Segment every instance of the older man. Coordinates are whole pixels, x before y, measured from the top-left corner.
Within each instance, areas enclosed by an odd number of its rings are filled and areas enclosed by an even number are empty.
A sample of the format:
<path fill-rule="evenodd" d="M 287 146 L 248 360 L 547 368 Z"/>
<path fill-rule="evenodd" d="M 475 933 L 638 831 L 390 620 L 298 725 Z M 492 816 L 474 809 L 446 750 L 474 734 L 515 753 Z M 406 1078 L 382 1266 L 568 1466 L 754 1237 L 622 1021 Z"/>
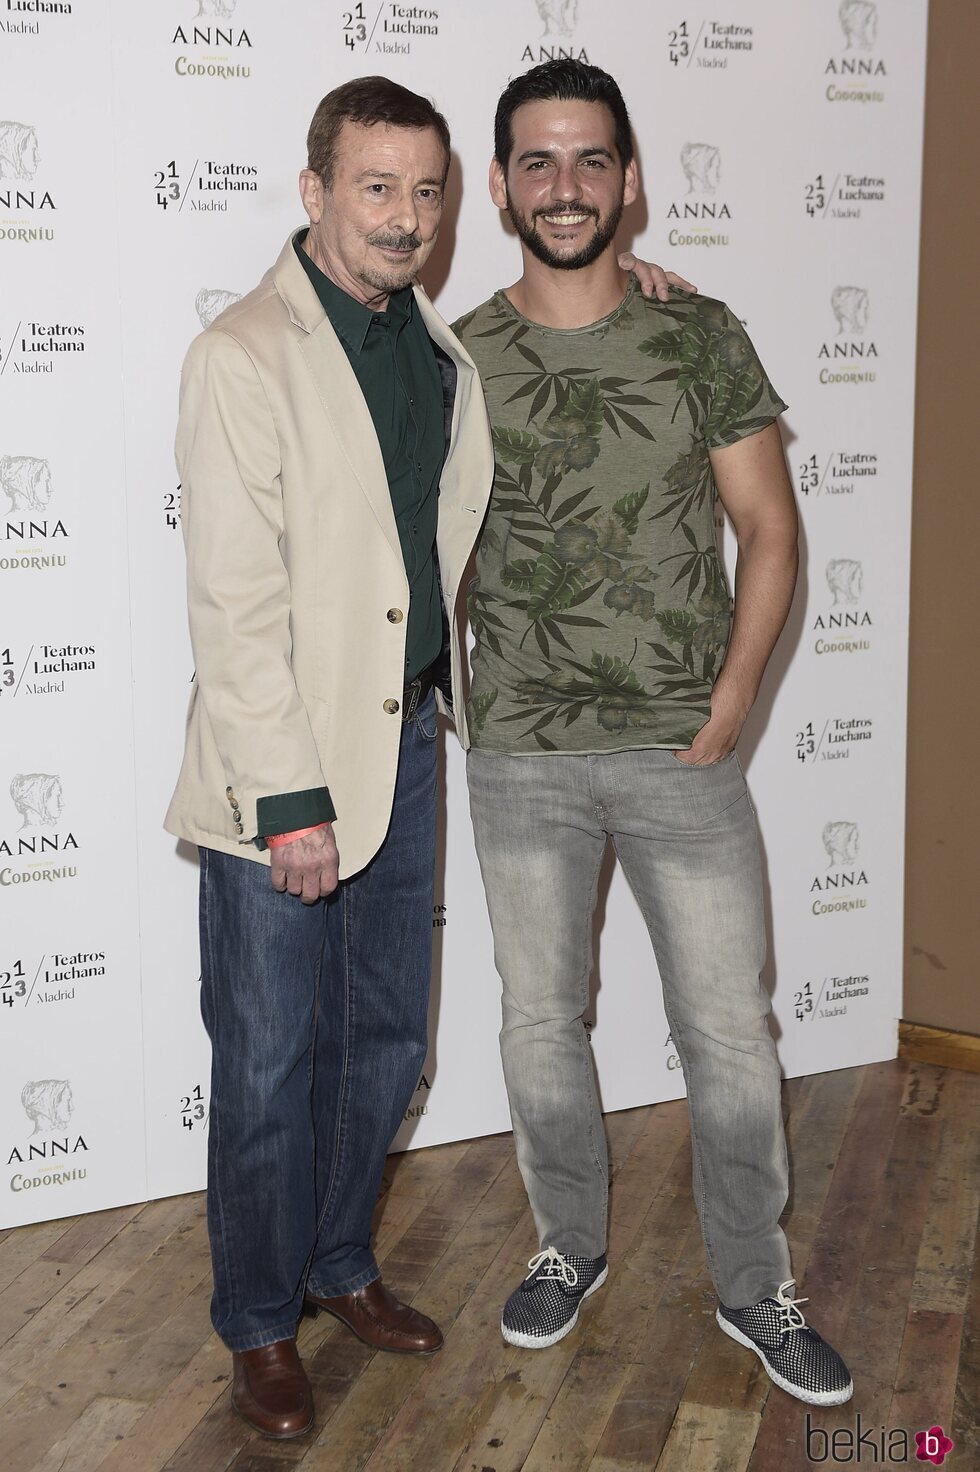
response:
<path fill-rule="evenodd" d="M 184 367 L 177 443 L 188 566 L 189 616 L 196 667 L 183 765 L 167 828 L 201 847 L 202 1008 L 213 1049 L 208 1209 L 214 1276 L 213 1323 L 234 1354 L 233 1405 L 252 1426 L 271 1437 L 299 1436 L 313 1424 L 312 1395 L 294 1341 L 303 1302 L 333 1313 L 375 1349 L 429 1354 L 443 1343 L 438 1327 L 385 1289 L 370 1244 L 370 1224 L 387 1149 L 416 1084 L 425 1055 L 434 861 L 436 686 L 466 742 L 453 614 L 458 585 L 484 515 L 494 472 L 483 394 L 472 361 L 414 282 L 437 237 L 449 158 L 449 129 L 431 103 L 382 77 L 349 82 L 322 99 L 311 126 L 301 192 L 310 228 L 291 237 L 258 287 L 219 315 L 192 345 Z"/>
<path fill-rule="evenodd" d="M 434 856 L 436 683 L 450 699 L 460 654 L 449 638 L 457 586 L 484 514 L 493 473 L 482 389 L 470 359 L 413 282 L 436 241 L 449 158 L 447 123 L 429 102 L 380 77 L 342 86 L 324 99 L 313 118 L 301 191 L 310 229 L 292 237 L 258 287 L 219 316 L 192 345 L 184 367 L 177 443 L 188 567 L 189 615 L 196 668 L 184 762 L 166 826 L 201 847 L 202 1008 L 213 1049 L 208 1210 L 214 1272 L 213 1323 L 234 1354 L 233 1405 L 254 1427 L 271 1436 L 301 1435 L 313 1422 L 312 1396 L 294 1342 L 303 1299 L 331 1311 L 374 1347 L 422 1354 L 440 1348 L 439 1328 L 386 1291 L 369 1240 L 385 1153 L 416 1084 L 425 1057 Z"/>

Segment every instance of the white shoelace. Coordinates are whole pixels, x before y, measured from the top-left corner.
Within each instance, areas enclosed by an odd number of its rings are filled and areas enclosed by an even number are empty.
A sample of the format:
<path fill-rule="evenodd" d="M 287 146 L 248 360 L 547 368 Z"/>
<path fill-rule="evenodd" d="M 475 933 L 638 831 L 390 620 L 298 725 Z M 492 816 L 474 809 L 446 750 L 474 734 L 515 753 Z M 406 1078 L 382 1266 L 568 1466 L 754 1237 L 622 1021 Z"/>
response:
<path fill-rule="evenodd" d="M 795 1280 L 787 1280 L 778 1287 L 776 1299 L 782 1319 L 779 1334 L 783 1335 L 795 1329 L 808 1327 L 804 1317 L 796 1305 L 809 1301 L 805 1297 L 793 1299 L 787 1296 L 786 1291 L 795 1287 Z"/>
<path fill-rule="evenodd" d="M 576 1288 L 578 1280 L 578 1273 L 552 1245 L 531 1258 L 528 1263 L 529 1271 L 525 1278 L 530 1278 L 541 1267 L 543 1277 L 556 1278 L 560 1277 L 568 1288 Z"/>

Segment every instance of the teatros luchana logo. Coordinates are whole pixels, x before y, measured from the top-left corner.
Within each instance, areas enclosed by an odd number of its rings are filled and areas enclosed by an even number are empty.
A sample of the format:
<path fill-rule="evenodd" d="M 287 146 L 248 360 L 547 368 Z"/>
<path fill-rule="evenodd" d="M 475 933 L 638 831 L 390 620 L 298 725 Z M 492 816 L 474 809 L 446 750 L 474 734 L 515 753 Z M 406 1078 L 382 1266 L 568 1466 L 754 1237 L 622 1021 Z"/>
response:
<path fill-rule="evenodd" d="M 391 55 L 411 55 L 414 43 L 424 39 L 438 37 L 440 33 L 440 10 L 434 5 L 402 4 L 399 0 L 384 0 L 372 21 L 367 6 L 374 10 L 370 0 L 354 0 L 342 16 L 343 45 L 353 53 Z"/>
<path fill-rule="evenodd" d="M 870 305 L 869 294 L 865 288 L 851 285 L 836 286 L 831 294 L 830 307 L 836 326 L 836 336 L 821 343 L 816 356 L 820 365 L 819 378 L 820 384 L 864 384 L 876 381 L 876 366 L 879 356 L 878 347 L 869 332 Z"/>
<path fill-rule="evenodd" d="M 825 824 L 821 835 L 823 848 L 827 857 L 827 866 L 824 872 L 815 874 L 810 885 L 811 913 L 816 916 L 853 911 L 867 908 L 868 875 L 859 862 L 860 840 L 859 825 L 854 821 L 836 820 Z"/>
<path fill-rule="evenodd" d="M 8 1188 L 16 1193 L 41 1187 L 63 1185 L 86 1178 L 88 1145 L 81 1133 L 71 1126 L 75 1109 L 71 1084 L 65 1079 L 42 1079 L 26 1082 L 21 1091 L 21 1103 L 29 1124 L 33 1126 L 29 1136 L 13 1146 L 7 1156 L 6 1165 L 13 1168 Z"/>
<path fill-rule="evenodd" d="M 878 46 L 878 6 L 871 0 L 842 0 L 837 11 L 843 38 L 843 48 L 826 61 L 823 69 L 826 80 L 825 99 L 831 102 L 879 103 L 885 101 L 884 83 L 887 76 L 886 64 Z"/>
<path fill-rule="evenodd" d="M 811 721 L 796 733 L 796 758 L 802 764 L 849 759 L 852 752 L 867 749 L 873 737 L 873 722 L 871 717 L 827 717 L 820 729 Z"/>
<path fill-rule="evenodd" d="M 860 219 L 867 208 L 884 202 L 886 189 L 884 177 L 839 171 L 828 186 L 829 174 L 819 173 L 804 185 L 804 199 L 807 216 L 812 219 Z"/>
<path fill-rule="evenodd" d="M 665 216 L 671 225 L 668 239 L 671 246 L 725 246 L 731 242 L 727 230 L 732 217 L 731 210 L 722 193 L 722 166 L 720 150 L 713 144 L 702 142 L 687 142 L 680 151 L 680 165 L 686 184 L 686 190 L 682 197 L 670 203 Z"/>
<path fill-rule="evenodd" d="M 830 1019 L 847 1015 L 849 1001 L 868 995 L 870 990 L 870 975 L 855 973 L 846 975 L 830 975 L 819 981 L 806 981 L 794 995 L 794 1006 L 796 1019 L 801 1022 Z"/>
<path fill-rule="evenodd" d="M 878 474 L 878 456 L 875 452 L 852 450 L 832 450 L 826 457 L 813 453 L 797 463 L 797 482 L 801 496 L 815 500 L 825 496 L 831 498 L 849 497 L 876 482 Z"/>
<path fill-rule="evenodd" d="M 180 214 L 187 204 L 191 212 L 228 212 L 229 198 L 243 194 L 252 195 L 258 192 L 258 165 L 231 160 L 196 159 L 190 169 L 173 158 L 154 173 L 153 185 L 157 205 L 164 210 Z"/>
<path fill-rule="evenodd" d="M 77 323 L 63 322 L 48 323 L 30 320 L 22 321 L 16 324 L 8 340 L 6 328 L 0 329 L 0 378 L 8 371 L 13 375 L 32 375 L 53 374 L 56 366 L 60 366 L 69 361 L 76 361 L 86 350 L 85 327 Z"/>
<path fill-rule="evenodd" d="M 579 0 L 535 0 L 535 5 L 541 28 L 536 42 L 525 44 L 520 59 L 530 65 L 557 59 L 574 59 L 585 62 L 590 60 L 585 48 L 577 43 L 575 35 L 579 11 Z"/>
<path fill-rule="evenodd" d="M 827 563 L 825 571 L 826 584 L 830 597 L 830 605 L 827 611 L 816 616 L 812 627 L 818 636 L 813 647 L 817 654 L 852 654 L 870 651 L 872 619 L 864 597 L 864 575 L 862 562 L 849 558 L 834 558 Z"/>
<path fill-rule="evenodd" d="M 43 571 L 67 566 L 66 544 L 70 535 L 64 522 L 49 509 L 52 493 L 51 473 L 47 460 L 38 457 L 0 455 L 0 489 L 7 502 L 5 513 L 0 520 L 0 571 Z"/>
<path fill-rule="evenodd" d="M 41 18 L 68 16 L 72 15 L 73 5 L 67 0 L 3 0 L 5 13 L 24 19 L 10 19 L 0 15 L 0 35 L 38 36 L 41 32 Z"/>
<path fill-rule="evenodd" d="M 50 773 L 26 772 L 13 775 L 9 787 L 10 800 L 21 823 L 19 828 L 0 835 L 0 887 L 50 882 L 77 877 L 76 858 L 80 846 L 74 834 L 63 821 L 64 799 L 60 776 Z"/>
<path fill-rule="evenodd" d="M 754 51 L 754 30 L 752 26 L 712 20 L 698 20 L 685 18 L 668 31 L 668 60 L 672 66 L 688 68 L 692 65 L 705 69 L 727 69 L 730 57 L 736 57 Z"/>
<path fill-rule="evenodd" d="M 252 76 L 251 62 L 252 40 L 247 29 L 235 20 L 237 0 L 197 0 L 197 9 L 192 20 L 176 25 L 170 44 L 178 50 L 173 69 L 179 77 L 230 80 L 248 79 Z"/>
<path fill-rule="evenodd" d="M 32 697 L 64 693 L 67 681 L 96 671 L 96 646 L 92 644 L 58 643 L 31 644 L 27 654 L 12 644 L 0 650 L 0 697 L 8 695 L 11 700 L 20 697 Z"/>
<path fill-rule="evenodd" d="M 38 178 L 41 165 L 41 149 L 34 125 L 9 120 L 0 122 L 0 240 L 32 244 L 55 239 L 54 217 L 57 207 L 51 193 Z"/>

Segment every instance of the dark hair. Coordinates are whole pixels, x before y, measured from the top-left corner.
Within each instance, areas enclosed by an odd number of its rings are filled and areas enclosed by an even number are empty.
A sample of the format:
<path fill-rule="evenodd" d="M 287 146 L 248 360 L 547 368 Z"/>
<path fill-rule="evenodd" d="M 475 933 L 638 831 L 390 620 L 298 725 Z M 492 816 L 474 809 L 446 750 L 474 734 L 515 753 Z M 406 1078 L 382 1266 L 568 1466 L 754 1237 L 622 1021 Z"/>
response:
<path fill-rule="evenodd" d="M 632 160 L 634 153 L 629 115 L 619 87 L 609 74 L 597 67 L 572 59 L 556 59 L 541 64 L 511 80 L 497 103 L 494 130 L 495 157 L 505 171 L 513 148 L 512 118 L 515 111 L 525 103 L 540 100 L 581 101 L 604 104 L 614 120 L 616 149 L 624 170 Z"/>
<path fill-rule="evenodd" d="M 429 100 L 382 76 L 370 76 L 356 79 L 335 88 L 322 99 L 315 112 L 307 135 L 308 167 L 318 174 L 327 189 L 332 187 L 337 141 L 345 121 L 367 126 L 380 123 L 395 127 L 420 130 L 433 127 L 445 150 L 448 173 L 451 143 L 449 129 L 445 119 Z"/>

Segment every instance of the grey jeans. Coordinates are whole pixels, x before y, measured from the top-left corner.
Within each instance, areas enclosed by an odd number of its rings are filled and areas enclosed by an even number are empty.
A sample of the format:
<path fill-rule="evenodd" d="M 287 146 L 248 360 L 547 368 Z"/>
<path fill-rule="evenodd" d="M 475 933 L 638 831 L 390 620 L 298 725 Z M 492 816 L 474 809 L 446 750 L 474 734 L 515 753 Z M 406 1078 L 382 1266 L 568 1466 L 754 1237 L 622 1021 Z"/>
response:
<path fill-rule="evenodd" d="M 595 1258 L 606 1250 L 608 1193 L 606 1144 L 583 1013 L 587 1003 L 592 956 L 591 936 L 598 877 L 607 838 L 611 838 L 649 930 L 662 981 L 665 1011 L 687 1084 L 693 1151 L 693 1190 L 712 1278 L 723 1304 L 738 1309 L 771 1295 L 792 1275 L 787 1242 L 777 1222 L 788 1197 L 788 1171 L 777 1055 L 768 1024 L 771 1003 L 759 975 L 766 954 L 761 869 L 755 816 L 736 755 L 709 766 L 688 766 L 664 749 L 609 754 L 512 756 L 472 749 L 466 758 L 471 809 L 503 990 L 502 1058 L 519 1163 L 542 1245 Z"/>

